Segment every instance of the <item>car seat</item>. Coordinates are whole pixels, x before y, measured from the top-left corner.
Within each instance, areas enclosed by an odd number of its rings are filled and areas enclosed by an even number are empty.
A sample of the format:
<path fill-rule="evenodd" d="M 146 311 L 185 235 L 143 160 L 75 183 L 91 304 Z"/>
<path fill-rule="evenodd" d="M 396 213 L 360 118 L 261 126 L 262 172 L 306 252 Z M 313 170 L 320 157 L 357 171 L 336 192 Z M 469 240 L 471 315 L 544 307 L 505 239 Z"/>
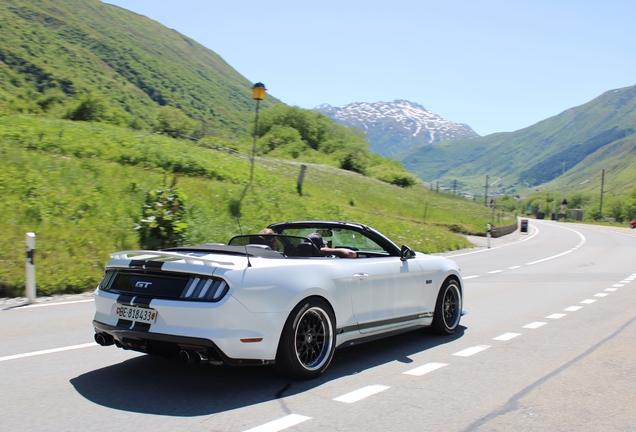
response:
<path fill-rule="evenodd" d="M 298 256 L 305 257 L 321 257 L 319 249 L 315 246 L 313 242 L 309 241 L 300 243 L 297 247 Z"/>

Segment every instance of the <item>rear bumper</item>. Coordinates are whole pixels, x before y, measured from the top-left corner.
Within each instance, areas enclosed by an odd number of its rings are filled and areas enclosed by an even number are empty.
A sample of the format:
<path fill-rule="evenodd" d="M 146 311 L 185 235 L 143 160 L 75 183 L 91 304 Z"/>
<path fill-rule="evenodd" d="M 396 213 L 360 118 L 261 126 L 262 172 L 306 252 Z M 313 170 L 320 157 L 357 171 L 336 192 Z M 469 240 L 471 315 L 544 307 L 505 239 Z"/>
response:
<path fill-rule="evenodd" d="M 215 343 L 208 339 L 202 338 L 181 336 L 132 330 L 128 328 L 117 327 L 94 320 L 93 324 L 96 334 L 100 334 L 105 337 L 107 341 L 112 341 L 119 348 L 152 354 L 178 358 L 181 350 L 204 352 L 213 364 L 223 363 L 231 366 L 244 365 L 259 365 L 274 364 L 273 360 L 242 359 L 232 358 L 226 355 Z"/>

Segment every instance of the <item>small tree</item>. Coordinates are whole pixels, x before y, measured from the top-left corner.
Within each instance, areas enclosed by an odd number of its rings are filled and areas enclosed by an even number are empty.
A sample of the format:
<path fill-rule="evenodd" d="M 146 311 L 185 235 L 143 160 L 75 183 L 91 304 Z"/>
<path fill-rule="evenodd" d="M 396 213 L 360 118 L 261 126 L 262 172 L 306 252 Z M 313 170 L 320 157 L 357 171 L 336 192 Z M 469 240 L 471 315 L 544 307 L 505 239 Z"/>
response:
<path fill-rule="evenodd" d="M 107 119 L 108 115 L 108 104 L 104 98 L 104 97 L 98 94 L 90 93 L 80 100 L 79 104 L 70 110 L 65 117 L 74 121 L 103 121 Z"/>
<path fill-rule="evenodd" d="M 159 111 L 155 128 L 157 132 L 165 133 L 174 137 L 180 137 L 181 135 L 188 136 L 192 133 L 195 127 L 195 123 L 185 114 L 179 109 L 169 106 L 164 106 Z"/>
<path fill-rule="evenodd" d="M 148 192 L 144 206 L 141 220 L 136 226 L 140 236 L 140 245 L 146 249 L 163 249 L 178 246 L 185 242 L 187 231 L 185 197 L 176 187 L 177 177 L 175 176 L 170 186 L 166 188 L 164 183 L 164 188 Z"/>

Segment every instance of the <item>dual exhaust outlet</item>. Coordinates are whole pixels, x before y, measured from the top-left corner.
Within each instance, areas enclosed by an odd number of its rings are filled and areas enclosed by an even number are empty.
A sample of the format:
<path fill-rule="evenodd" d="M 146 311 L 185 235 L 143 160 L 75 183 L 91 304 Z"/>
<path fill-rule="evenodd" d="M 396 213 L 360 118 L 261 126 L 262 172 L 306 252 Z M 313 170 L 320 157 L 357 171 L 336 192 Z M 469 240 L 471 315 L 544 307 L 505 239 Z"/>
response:
<path fill-rule="evenodd" d="M 190 351 L 183 349 L 179 352 L 179 358 L 183 363 L 187 363 L 193 361 L 196 363 L 205 363 L 209 362 L 209 358 L 207 353 L 199 351 Z"/>
<path fill-rule="evenodd" d="M 206 363 L 210 362 L 209 357 L 206 352 L 199 351 L 195 350 L 191 350 L 181 349 L 179 353 L 179 357 L 182 362 L 185 363 L 192 361 L 195 363 Z M 119 347 L 123 347 L 120 341 L 116 340 L 110 335 L 106 333 L 99 332 L 94 335 L 95 342 L 101 346 L 117 345 Z M 210 363 L 218 363 L 214 361 Z"/>

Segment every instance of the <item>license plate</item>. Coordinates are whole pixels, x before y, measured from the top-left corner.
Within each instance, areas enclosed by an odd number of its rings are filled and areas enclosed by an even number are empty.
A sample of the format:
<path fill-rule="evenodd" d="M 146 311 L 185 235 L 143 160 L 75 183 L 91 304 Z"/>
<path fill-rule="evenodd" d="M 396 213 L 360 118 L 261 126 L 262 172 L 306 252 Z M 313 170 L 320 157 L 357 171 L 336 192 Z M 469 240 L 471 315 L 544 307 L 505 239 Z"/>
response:
<path fill-rule="evenodd" d="M 132 306 L 116 305 L 115 313 L 119 318 L 133 321 L 152 324 L 155 323 L 157 316 L 157 312 L 151 309 L 143 308 Z"/>

